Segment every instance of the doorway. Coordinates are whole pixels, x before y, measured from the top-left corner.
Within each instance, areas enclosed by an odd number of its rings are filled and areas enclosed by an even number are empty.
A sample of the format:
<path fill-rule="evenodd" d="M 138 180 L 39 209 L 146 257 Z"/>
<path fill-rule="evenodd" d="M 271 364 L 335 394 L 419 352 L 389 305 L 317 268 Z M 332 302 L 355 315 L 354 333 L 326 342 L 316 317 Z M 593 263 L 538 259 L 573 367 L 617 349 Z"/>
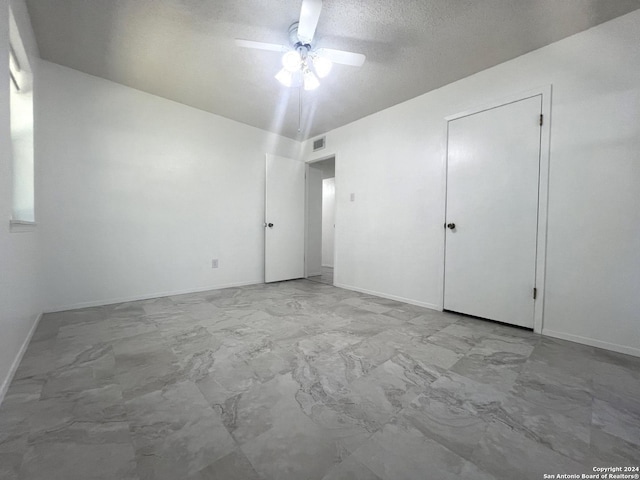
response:
<path fill-rule="evenodd" d="M 443 309 L 541 331 L 541 306 L 546 228 L 546 188 L 548 172 L 548 126 L 544 128 L 544 112 L 549 110 L 550 104 L 543 91 L 511 99 L 488 107 L 448 118 L 447 171 Z"/>
<path fill-rule="evenodd" d="M 306 271 L 308 280 L 326 284 L 333 285 L 334 281 L 335 210 L 335 156 L 308 164 L 307 185 L 307 222 Z"/>

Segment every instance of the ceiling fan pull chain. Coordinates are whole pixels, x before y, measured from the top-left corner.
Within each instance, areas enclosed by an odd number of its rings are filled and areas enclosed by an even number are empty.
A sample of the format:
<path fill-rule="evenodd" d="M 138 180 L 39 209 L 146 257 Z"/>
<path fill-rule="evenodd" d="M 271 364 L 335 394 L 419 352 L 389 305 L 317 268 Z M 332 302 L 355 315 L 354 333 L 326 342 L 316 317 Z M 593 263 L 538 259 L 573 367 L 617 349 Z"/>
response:
<path fill-rule="evenodd" d="M 299 87 L 298 90 L 299 94 L 298 99 L 299 99 L 298 120 L 298 133 L 302 132 L 301 131 L 301 124 L 302 104 L 302 87 Z"/>

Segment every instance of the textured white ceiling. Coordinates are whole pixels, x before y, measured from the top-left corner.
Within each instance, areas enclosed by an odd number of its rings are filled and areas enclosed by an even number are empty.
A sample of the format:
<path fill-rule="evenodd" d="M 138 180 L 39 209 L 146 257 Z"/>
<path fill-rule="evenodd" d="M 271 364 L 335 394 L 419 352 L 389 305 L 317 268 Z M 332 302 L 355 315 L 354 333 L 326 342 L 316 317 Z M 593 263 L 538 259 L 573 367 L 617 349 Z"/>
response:
<path fill-rule="evenodd" d="M 314 43 L 318 46 L 364 53 L 368 59 L 362 68 L 337 65 L 315 92 L 303 92 L 302 132 L 298 132 L 298 90 L 281 87 L 273 77 L 280 67 L 280 54 L 236 47 L 234 38 L 286 44 L 288 26 L 299 18 L 300 0 L 27 0 L 28 6 L 41 55 L 44 59 L 298 140 L 320 134 L 639 8 L 640 0 L 325 0 Z"/>

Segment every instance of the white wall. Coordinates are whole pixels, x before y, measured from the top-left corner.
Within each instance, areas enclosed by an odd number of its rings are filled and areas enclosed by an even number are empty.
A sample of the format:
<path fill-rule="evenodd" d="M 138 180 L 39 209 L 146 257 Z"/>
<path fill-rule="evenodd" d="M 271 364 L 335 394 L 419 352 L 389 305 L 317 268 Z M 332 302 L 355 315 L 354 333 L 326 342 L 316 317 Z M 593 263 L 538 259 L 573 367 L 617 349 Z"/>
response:
<path fill-rule="evenodd" d="M 327 178 L 323 180 L 322 195 L 322 266 L 329 267 L 334 267 L 334 235 L 335 213 L 335 178 Z"/>
<path fill-rule="evenodd" d="M 39 82 L 36 89 L 37 149 L 41 180 L 38 204 L 44 256 L 44 280 L 47 286 L 46 308 L 50 311 L 174 293 L 262 282 L 264 278 L 264 200 L 265 152 L 297 158 L 299 145 L 294 141 L 117 84 L 43 61 L 39 64 Z M 219 258 L 219 269 L 211 269 L 211 260 Z"/>
<path fill-rule="evenodd" d="M 543 333 L 639 355 L 640 351 L 640 152 L 640 10 L 327 133 L 325 154 L 336 153 L 337 222 L 336 231 L 337 267 L 336 283 L 349 288 L 372 292 L 435 308 L 442 306 L 445 132 L 444 117 L 499 98 L 546 84 L 553 84 L 550 168 L 547 267 Z M 304 151 L 311 152 L 311 142 L 305 142 Z M 348 202 L 353 191 L 356 202 Z M 315 158 L 309 152 L 306 161 Z"/>
<path fill-rule="evenodd" d="M 42 308 L 40 299 L 39 278 L 38 274 L 40 261 L 38 250 L 40 240 L 39 229 L 35 227 L 14 227 L 12 232 L 9 222 L 12 212 L 12 146 L 7 140 L 11 138 L 10 129 L 8 54 L 9 34 L 9 1 L 0 0 L 0 139 L 0 218 L 0 403 L 16 367 L 25 344 Z M 33 47 L 31 26 L 23 3 L 16 1 L 12 2 L 14 16 L 29 55 L 37 55 L 37 50 Z"/>
<path fill-rule="evenodd" d="M 323 170 L 309 165 L 307 180 L 307 214 L 306 271 L 308 276 L 321 275 L 321 271 L 323 231 L 323 223 L 322 219 L 323 211 Z"/>

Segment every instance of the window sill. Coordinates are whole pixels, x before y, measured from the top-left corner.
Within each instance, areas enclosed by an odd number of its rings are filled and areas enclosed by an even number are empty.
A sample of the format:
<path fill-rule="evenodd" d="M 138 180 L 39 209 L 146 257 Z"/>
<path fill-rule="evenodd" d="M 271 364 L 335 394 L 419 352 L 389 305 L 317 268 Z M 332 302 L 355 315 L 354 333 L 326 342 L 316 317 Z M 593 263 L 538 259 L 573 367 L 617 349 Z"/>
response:
<path fill-rule="evenodd" d="M 15 233 L 21 233 L 35 231 L 37 226 L 36 222 L 19 220 L 10 220 L 10 232 Z"/>

